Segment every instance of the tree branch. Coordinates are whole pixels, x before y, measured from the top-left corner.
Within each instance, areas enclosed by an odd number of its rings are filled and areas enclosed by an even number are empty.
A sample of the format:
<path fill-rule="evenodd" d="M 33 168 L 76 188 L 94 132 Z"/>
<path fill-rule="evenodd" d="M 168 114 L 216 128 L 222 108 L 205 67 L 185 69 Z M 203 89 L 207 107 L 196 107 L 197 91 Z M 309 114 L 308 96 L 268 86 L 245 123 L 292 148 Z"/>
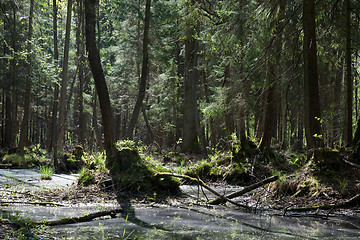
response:
<path fill-rule="evenodd" d="M 33 224 L 36 225 L 56 226 L 59 225 L 70 224 L 83 222 L 87 222 L 99 217 L 108 216 L 114 217 L 118 213 L 123 213 L 123 209 L 117 208 L 119 209 L 115 209 L 103 211 L 87 214 L 77 217 L 65 217 L 60 219 L 54 220 L 50 220 L 34 221 Z"/>
<path fill-rule="evenodd" d="M 230 199 L 241 196 L 251 191 L 268 183 L 276 181 L 278 178 L 278 176 L 273 176 L 269 178 L 268 178 L 256 183 L 249 186 L 237 192 L 231 193 L 233 194 L 228 195 L 224 198 L 219 198 L 212 200 L 207 203 L 211 204 L 216 205 L 223 203 L 224 203 L 225 198 Z"/>

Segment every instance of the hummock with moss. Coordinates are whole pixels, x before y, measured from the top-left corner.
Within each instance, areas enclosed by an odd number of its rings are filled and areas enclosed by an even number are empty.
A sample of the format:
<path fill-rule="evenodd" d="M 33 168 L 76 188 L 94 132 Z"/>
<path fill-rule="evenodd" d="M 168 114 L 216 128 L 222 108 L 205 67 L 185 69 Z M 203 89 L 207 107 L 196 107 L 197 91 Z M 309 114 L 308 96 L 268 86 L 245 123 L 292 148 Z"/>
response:
<path fill-rule="evenodd" d="M 156 176 L 156 172 L 168 172 L 169 170 L 159 165 L 141 158 L 137 149 L 133 145 L 128 146 L 118 145 L 116 156 L 113 161 L 107 164 L 107 168 L 109 169 L 117 190 L 122 191 L 135 191 L 146 194 L 160 193 L 169 194 L 175 194 L 179 192 L 179 188 L 180 182 L 176 179 L 172 177 L 162 177 Z"/>

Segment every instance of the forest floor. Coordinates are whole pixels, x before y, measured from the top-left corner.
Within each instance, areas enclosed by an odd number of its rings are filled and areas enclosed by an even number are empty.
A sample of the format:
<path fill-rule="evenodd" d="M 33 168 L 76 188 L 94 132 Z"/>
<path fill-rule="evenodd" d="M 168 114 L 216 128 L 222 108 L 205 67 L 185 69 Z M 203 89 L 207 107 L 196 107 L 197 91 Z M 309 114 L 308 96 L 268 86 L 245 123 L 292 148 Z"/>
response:
<path fill-rule="evenodd" d="M 346 163 L 340 158 L 322 157 L 317 163 L 299 163 L 304 160 L 298 160 L 297 164 L 290 164 L 286 161 L 281 161 L 277 163 L 261 162 L 256 163 L 256 167 L 253 166 L 251 173 L 247 178 L 242 178 L 244 185 L 248 185 L 253 183 L 280 172 L 278 181 L 262 186 L 242 197 L 235 199 L 238 202 L 244 205 L 248 205 L 252 210 L 271 209 L 285 214 L 286 211 L 307 212 L 313 212 L 325 215 L 336 212 L 350 216 L 355 214 L 360 215 L 360 198 L 355 198 L 354 201 L 346 202 L 357 196 L 356 194 L 360 193 L 360 169 Z M 150 196 L 139 193 L 118 193 L 111 187 L 105 190 L 99 185 L 93 184 L 89 186 L 85 186 L 75 183 L 71 187 L 64 189 L 53 189 L 43 190 L 26 194 L 19 192 L 15 192 L 6 195 L 6 202 L 17 202 L 20 200 L 24 202 L 38 202 L 48 204 L 61 205 L 66 206 L 71 205 L 100 203 L 105 204 L 114 204 L 123 196 L 131 196 L 131 201 L 135 204 L 152 204 L 155 202 L 167 203 L 176 201 L 182 204 L 186 204 L 188 197 L 183 195 L 172 196 L 164 195 Z M 0 217 L 0 239 L 21 239 L 22 234 L 17 223 L 12 223 Z M 214 176 L 210 176 L 207 172 L 207 177 L 203 175 L 205 183 L 210 186 L 227 185 L 225 181 L 214 180 Z M 199 156 L 182 156 L 189 159 L 188 164 L 193 164 L 201 161 Z M 177 163 L 171 163 L 172 167 L 181 166 Z M 0 197 L 4 201 L 4 195 Z M 320 207 L 324 207 L 322 211 Z"/>

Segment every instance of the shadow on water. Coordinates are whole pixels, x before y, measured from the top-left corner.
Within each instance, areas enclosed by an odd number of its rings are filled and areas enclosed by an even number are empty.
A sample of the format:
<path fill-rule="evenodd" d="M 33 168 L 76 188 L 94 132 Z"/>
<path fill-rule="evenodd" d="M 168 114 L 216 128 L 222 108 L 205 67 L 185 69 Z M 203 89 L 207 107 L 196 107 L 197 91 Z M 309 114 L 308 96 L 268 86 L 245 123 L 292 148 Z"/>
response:
<path fill-rule="evenodd" d="M 160 230 L 169 232 L 171 230 L 168 230 L 162 226 L 157 224 L 150 223 L 142 220 L 137 217 L 136 216 L 135 209 L 131 203 L 131 202 L 130 198 L 127 198 L 121 197 L 121 199 L 118 195 L 118 202 L 123 211 L 120 216 L 127 221 L 128 221 L 142 228 L 149 229 Z"/>

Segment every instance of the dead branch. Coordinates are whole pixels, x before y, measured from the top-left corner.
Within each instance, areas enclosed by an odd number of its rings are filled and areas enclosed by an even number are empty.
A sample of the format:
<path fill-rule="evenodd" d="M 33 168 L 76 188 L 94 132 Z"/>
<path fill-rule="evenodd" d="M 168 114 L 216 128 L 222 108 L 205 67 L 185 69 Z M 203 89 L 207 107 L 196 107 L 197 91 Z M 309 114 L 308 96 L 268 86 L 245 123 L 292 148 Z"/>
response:
<path fill-rule="evenodd" d="M 33 224 L 36 225 L 56 226 L 58 225 L 71 224 L 92 221 L 93 219 L 105 216 L 109 216 L 114 217 L 118 213 L 122 213 L 124 209 L 119 208 L 115 209 L 103 211 L 87 214 L 81 215 L 83 216 L 73 217 L 65 217 L 60 219 L 54 220 L 50 220 L 34 221 Z"/>
<path fill-rule="evenodd" d="M 266 184 L 272 182 L 276 181 L 278 178 L 278 176 L 274 176 L 270 177 L 261 181 L 251 185 L 237 192 L 235 192 L 226 196 L 226 198 L 231 199 L 241 196 L 249 192 Z M 224 198 L 217 198 L 208 202 L 209 204 L 216 205 L 226 202 L 225 200 L 224 202 Z"/>
<path fill-rule="evenodd" d="M 212 193 L 217 196 L 225 202 L 229 202 L 235 205 L 236 206 L 246 208 L 248 209 L 249 207 L 245 205 L 240 204 L 235 202 L 221 194 L 217 192 L 208 186 L 200 179 L 194 178 L 187 175 L 182 175 L 173 173 L 161 172 L 160 173 L 156 173 L 156 176 L 163 177 L 168 176 L 186 179 L 187 180 L 191 182 L 194 182 L 198 184 L 206 189 Z"/>
<path fill-rule="evenodd" d="M 350 206 L 360 200 L 360 194 L 358 194 L 353 197 L 341 203 L 335 204 L 329 204 L 314 206 L 301 207 L 291 208 L 285 208 L 284 211 L 284 216 L 286 213 L 287 212 L 291 211 L 296 212 L 304 212 L 318 210 L 318 209 L 323 210 L 330 210 L 338 208 L 346 207 Z"/>
<path fill-rule="evenodd" d="M 46 206 L 50 205 L 59 206 L 65 206 L 64 204 L 52 202 L 32 202 L 16 201 L 1 201 L 0 204 L 2 206 L 11 204 L 15 204 L 36 205 Z"/>
<path fill-rule="evenodd" d="M 358 168 L 360 169 L 360 165 L 356 164 L 345 159 L 342 159 L 345 163 L 353 167 Z"/>
<path fill-rule="evenodd" d="M 10 163 L 0 163 L 0 168 L 6 168 L 11 167 L 14 165 Z"/>

